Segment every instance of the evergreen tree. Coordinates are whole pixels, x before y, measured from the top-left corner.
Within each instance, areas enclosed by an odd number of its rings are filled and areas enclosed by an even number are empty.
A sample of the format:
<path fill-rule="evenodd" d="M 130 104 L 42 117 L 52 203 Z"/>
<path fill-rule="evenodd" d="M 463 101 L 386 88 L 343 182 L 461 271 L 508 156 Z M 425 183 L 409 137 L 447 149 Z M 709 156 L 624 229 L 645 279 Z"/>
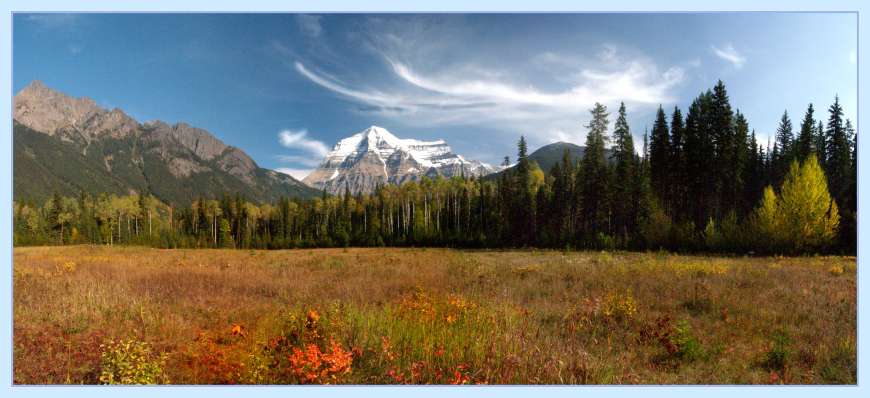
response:
<path fill-rule="evenodd" d="M 522 134 L 518 143 L 518 156 L 517 161 L 516 172 L 518 176 L 521 180 L 527 181 L 531 168 L 530 163 L 527 156 L 527 145 L 523 135 Z"/>
<path fill-rule="evenodd" d="M 553 213 L 555 219 L 553 223 L 555 231 L 555 238 L 558 238 L 560 246 L 569 241 L 571 235 L 574 201 L 574 179 L 575 169 L 568 148 L 565 148 L 563 155 L 562 162 L 555 164 L 552 170 L 553 181 L 552 188 L 552 201 Z"/>
<path fill-rule="evenodd" d="M 784 111 L 779 125 L 776 132 L 775 139 L 778 150 L 772 160 L 774 169 L 773 182 L 774 186 L 779 186 L 785 176 L 794 157 L 794 153 L 792 149 L 794 140 L 792 130 L 792 124 L 788 116 L 787 111 Z"/>
<path fill-rule="evenodd" d="M 523 135 L 521 137 L 518 146 L 518 156 L 513 177 L 515 181 L 515 190 L 511 196 L 511 224 L 512 228 L 511 239 L 515 242 L 520 242 L 525 243 L 532 240 L 535 226 L 535 201 L 531 177 L 532 169 L 532 165 L 527 156 L 527 145 Z"/>
<path fill-rule="evenodd" d="M 814 151 L 818 159 L 820 165 L 825 171 L 827 168 L 827 146 L 826 133 L 823 124 L 820 119 L 816 128 L 814 131 L 815 136 L 814 143 Z"/>
<path fill-rule="evenodd" d="M 751 210 L 751 206 L 753 206 L 761 200 L 762 195 L 765 184 L 764 154 L 763 149 L 758 143 L 755 131 L 753 129 L 749 142 L 749 153 L 746 166 L 744 170 L 744 182 L 745 180 L 743 199 L 744 197 L 744 206 L 741 210 L 740 215 L 745 215 Z"/>
<path fill-rule="evenodd" d="M 671 141 L 671 137 L 668 131 L 668 126 L 665 113 L 660 105 L 657 112 L 650 138 L 650 151 L 649 155 L 650 171 L 650 182 L 652 190 L 656 197 L 665 202 L 669 202 L 671 198 L 670 192 L 672 188 L 671 178 L 675 173 L 671 160 L 673 156 Z"/>
<path fill-rule="evenodd" d="M 755 202 L 748 201 L 744 194 L 746 184 L 749 180 L 747 176 L 747 170 L 751 161 L 750 154 L 754 154 L 752 147 L 752 143 L 749 138 L 749 127 L 744 115 L 737 110 L 734 119 L 734 134 L 733 147 L 731 151 L 730 168 L 734 170 L 730 175 L 735 179 L 725 182 L 723 194 L 724 194 L 724 203 L 726 204 L 725 213 L 733 211 L 742 215 L 747 213 Z"/>
<path fill-rule="evenodd" d="M 712 136 L 711 109 L 714 104 L 712 91 L 709 90 L 695 99 L 689 109 L 686 119 L 684 151 L 686 158 L 685 170 L 686 176 L 686 200 L 684 206 L 685 210 L 677 213 L 686 213 L 688 220 L 694 223 L 696 227 L 703 227 L 713 215 L 716 205 L 715 201 L 719 190 L 716 186 L 721 178 L 716 175 L 717 160 L 715 142 Z"/>
<path fill-rule="evenodd" d="M 799 162 L 804 162 L 812 153 L 813 155 L 815 121 L 813 116 L 814 112 L 813 105 L 809 103 L 809 105 L 804 118 L 800 125 L 800 132 L 795 143 L 794 153 L 795 159 Z"/>
<path fill-rule="evenodd" d="M 625 105 L 621 102 L 617 119 L 614 126 L 615 154 L 616 161 L 615 168 L 615 174 L 611 190 L 612 194 L 613 222 L 615 231 L 625 238 L 633 233 L 636 225 L 634 217 L 638 209 L 636 208 L 637 200 L 637 169 L 636 154 L 634 150 L 633 139 L 627 121 Z"/>
<path fill-rule="evenodd" d="M 713 140 L 715 161 L 710 171 L 711 181 L 715 181 L 715 191 L 711 200 L 711 216 L 718 219 L 728 211 L 735 208 L 739 199 L 735 193 L 740 191 L 742 187 L 741 178 L 741 163 L 734 163 L 739 161 L 739 148 L 745 143 L 738 140 L 735 133 L 734 114 L 731 108 L 728 95 L 723 82 L 719 80 L 714 88 L 707 116 L 709 125 L 712 130 L 710 138 Z"/>
<path fill-rule="evenodd" d="M 591 111 L 592 117 L 591 123 L 585 127 L 590 130 L 587 136 L 585 152 L 577 178 L 580 188 L 580 217 L 583 221 L 587 237 L 606 230 L 608 219 L 607 202 L 608 194 L 607 190 L 609 175 L 605 154 L 605 144 L 610 140 L 606 134 L 609 124 L 607 107 L 597 102 Z"/>
<path fill-rule="evenodd" d="M 687 189 L 689 182 L 689 173 L 686 168 L 685 133 L 684 122 L 679 108 L 675 106 L 672 116 L 671 127 L 671 141 L 669 162 L 670 166 L 671 185 L 669 194 L 670 196 L 670 202 L 666 207 L 670 214 L 676 218 L 684 217 L 686 206 Z"/>
<path fill-rule="evenodd" d="M 780 155 L 782 159 L 788 161 L 789 166 L 790 164 L 794 138 L 792 128 L 793 130 L 792 124 L 788 115 L 787 110 L 785 110 L 781 118 L 781 120 L 776 132 L 776 142 L 778 143 L 780 150 Z"/>
<path fill-rule="evenodd" d="M 59 190 L 56 188 L 52 200 L 52 204 L 47 217 L 48 225 L 49 227 L 57 237 L 58 241 L 62 243 L 63 233 L 63 226 L 66 221 L 64 217 L 65 210 L 63 200 L 59 193 Z"/>
<path fill-rule="evenodd" d="M 647 128 L 645 126 L 643 137 L 642 157 L 641 160 L 644 165 L 644 167 L 648 167 L 649 157 L 649 133 Z"/>
<path fill-rule="evenodd" d="M 827 154 L 826 171 L 827 176 L 832 195 L 840 206 L 841 208 L 847 195 L 850 167 L 850 143 L 847 137 L 846 131 L 843 125 L 843 110 L 839 103 L 838 95 L 829 110 L 830 114 L 826 134 L 826 150 Z"/>

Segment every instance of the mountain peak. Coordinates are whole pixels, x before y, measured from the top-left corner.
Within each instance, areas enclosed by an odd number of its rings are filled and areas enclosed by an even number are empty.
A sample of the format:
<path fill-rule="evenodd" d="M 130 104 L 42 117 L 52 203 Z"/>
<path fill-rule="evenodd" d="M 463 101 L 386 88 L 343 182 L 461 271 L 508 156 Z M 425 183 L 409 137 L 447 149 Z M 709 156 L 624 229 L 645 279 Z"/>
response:
<path fill-rule="evenodd" d="M 52 96 L 66 96 L 66 95 L 57 91 L 51 89 L 46 86 L 38 79 L 36 79 L 27 86 L 20 91 L 15 97 L 18 98 L 28 98 L 33 99 L 40 98 L 44 98 Z"/>
<path fill-rule="evenodd" d="M 43 89 L 48 88 L 38 79 L 36 79 L 28 85 L 27 88 L 34 89 Z"/>
<path fill-rule="evenodd" d="M 129 131 L 131 126 L 137 123 L 127 118 L 119 117 L 116 112 L 111 124 L 103 124 L 98 116 L 111 115 L 110 111 L 104 110 L 93 101 L 87 98 L 74 98 L 62 92 L 51 89 L 37 79 L 14 96 L 14 109 L 13 118 L 20 123 L 33 129 L 51 135 L 63 130 L 74 132 L 67 138 L 74 137 L 80 139 L 89 140 L 92 135 L 104 130 L 95 130 L 96 127 L 112 131 Z"/>
<path fill-rule="evenodd" d="M 352 192 L 371 192 L 377 184 L 391 183 L 398 184 L 403 182 L 417 180 L 433 172 L 448 177 L 464 174 L 469 175 L 489 174 L 500 169 L 480 162 L 467 160 L 460 156 L 452 153 L 450 147 L 442 140 L 427 142 L 411 139 L 399 139 L 383 127 L 372 126 L 359 133 L 339 141 L 314 172 L 302 181 L 315 188 L 326 189 L 328 193 L 339 194 L 343 192 L 345 185 L 349 185 Z"/>

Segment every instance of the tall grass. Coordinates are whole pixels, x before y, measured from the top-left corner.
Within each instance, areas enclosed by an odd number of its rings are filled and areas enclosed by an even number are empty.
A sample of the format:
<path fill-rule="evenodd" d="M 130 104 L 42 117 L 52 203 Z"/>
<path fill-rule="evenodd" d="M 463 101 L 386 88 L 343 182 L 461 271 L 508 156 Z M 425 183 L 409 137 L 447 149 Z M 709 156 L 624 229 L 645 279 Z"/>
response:
<path fill-rule="evenodd" d="M 609 252 L 467 252 L 444 249 L 333 249 L 286 251 L 176 250 L 123 247 L 78 246 L 43 248 L 14 248 L 14 383 L 19 384 L 99 384 L 107 369 L 125 369 L 126 352 L 108 351 L 114 341 L 148 348 L 141 362 L 150 372 L 146 380 L 179 384 L 484 384 L 758 384 L 762 383 L 855 384 L 857 367 L 856 258 L 731 258 Z"/>

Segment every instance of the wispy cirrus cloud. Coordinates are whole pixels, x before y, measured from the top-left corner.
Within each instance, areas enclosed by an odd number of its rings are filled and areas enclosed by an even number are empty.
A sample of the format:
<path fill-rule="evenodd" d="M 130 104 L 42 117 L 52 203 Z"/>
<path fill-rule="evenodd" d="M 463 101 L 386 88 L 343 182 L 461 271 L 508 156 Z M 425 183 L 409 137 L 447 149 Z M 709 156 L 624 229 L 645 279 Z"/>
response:
<path fill-rule="evenodd" d="M 280 42 L 274 46 L 294 71 L 311 82 L 353 103 L 353 109 L 361 113 L 376 114 L 412 126 L 436 127 L 461 125 L 538 135 L 543 139 L 569 139 L 581 143 L 587 133 L 583 125 L 588 119 L 588 111 L 597 101 L 615 108 L 622 100 L 631 108 L 652 108 L 675 101 L 675 90 L 683 81 L 686 69 L 690 64 L 661 67 L 650 58 L 614 43 L 604 43 L 591 52 L 572 52 L 568 49 L 536 48 L 527 44 L 514 48 L 508 43 L 498 47 L 477 46 L 468 31 L 471 25 L 460 19 L 440 18 L 434 21 L 423 18 L 392 19 L 372 17 L 367 27 L 353 33 L 358 44 L 353 64 L 320 55 L 326 53 L 337 54 L 327 47 L 320 52 L 304 54 L 298 51 L 288 51 Z"/>
<path fill-rule="evenodd" d="M 714 54 L 723 59 L 733 64 L 734 67 L 738 69 L 742 68 L 746 61 L 746 57 L 735 49 L 732 44 L 724 44 L 721 48 L 714 45 L 711 45 L 710 47 Z"/>
<path fill-rule="evenodd" d="M 36 13 L 32 14 L 27 14 L 26 20 L 36 23 L 41 27 L 51 29 L 58 28 L 72 30 L 77 22 L 79 21 L 81 14 L 71 13 Z"/>
<path fill-rule="evenodd" d="M 390 68 L 384 71 L 399 79 L 400 83 L 388 88 L 370 88 L 345 84 L 310 69 L 297 60 L 295 70 L 313 82 L 359 104 L 359 111 L 379 112 L 388 117 L 400 117 L 408 124 L 427 125 L 475 124 L 511 130 L 521 130 L 578 142 L 586 134 L 578 122 L 588 115 L 588 109 L 598 102 L 614 105 L 621 101 L 637 106 L 655 106 L 673 101 L 671 90 L 683 80 L 684 67 L 673 67 L 661 72 L 655 66 L 638 60 L 623 62 L 616 68 L 581 68 L 550 78 L 572 83 L 561 90 L 551 90 L 497 78 L 488 78 L 484 75 L 500 76 L 498 72 L 476 67 L 476 76 L 464 76 L 460 74 L 425 74 L 414 69 L 411 65 L 387 58 Z"/>
<path fill-rule="evenodd" d="M 284 130 L 279 133 L 279 139 L 281 144 L 287 148 L 300 149 L 314 155 L 323 157 L 329 153 L 330 149 L 321 141 L 310 139 L 306 137 L 308 132 L 304 129 L 299 131 Z"/>
<path fill-rule="evenodd" d="M 323 31 L 323 29 L 320 24 L 321 17 L 316 15 L 306 14 L 296 14 L 296 20 L 299 25 L 301 31 L 305 34 L 312 37 L 316 37 L 320 36 Z"/>

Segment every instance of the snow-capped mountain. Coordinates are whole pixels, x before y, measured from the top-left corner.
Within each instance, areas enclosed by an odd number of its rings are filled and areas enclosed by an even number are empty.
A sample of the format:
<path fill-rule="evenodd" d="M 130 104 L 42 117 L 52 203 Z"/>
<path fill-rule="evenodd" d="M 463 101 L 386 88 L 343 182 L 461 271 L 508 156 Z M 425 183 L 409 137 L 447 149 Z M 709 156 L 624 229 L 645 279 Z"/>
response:
<path fill-rule="evenodd" d="M 449 177 L 461 175 L 471 176 L 485 175 L 500 171 L 501 167 L 489 165 L 478 161 L 468 160 L 459 155 L 453 154 L 449 146 L 442 140 L 427 142 L 410 139 L 399 139 L 384 128 L 373 126 L 364 131 L 339 141 L 314 172 L 302 181 L 315 188 L 323 189 L 332 194 L 342 194 L 347 184 L 352 193 L 373 191 L 376 183 L 383 184 L 388 183 L 397 184 L 418 180 L 425 176 L 431 179 L 438 175 Z"/>

